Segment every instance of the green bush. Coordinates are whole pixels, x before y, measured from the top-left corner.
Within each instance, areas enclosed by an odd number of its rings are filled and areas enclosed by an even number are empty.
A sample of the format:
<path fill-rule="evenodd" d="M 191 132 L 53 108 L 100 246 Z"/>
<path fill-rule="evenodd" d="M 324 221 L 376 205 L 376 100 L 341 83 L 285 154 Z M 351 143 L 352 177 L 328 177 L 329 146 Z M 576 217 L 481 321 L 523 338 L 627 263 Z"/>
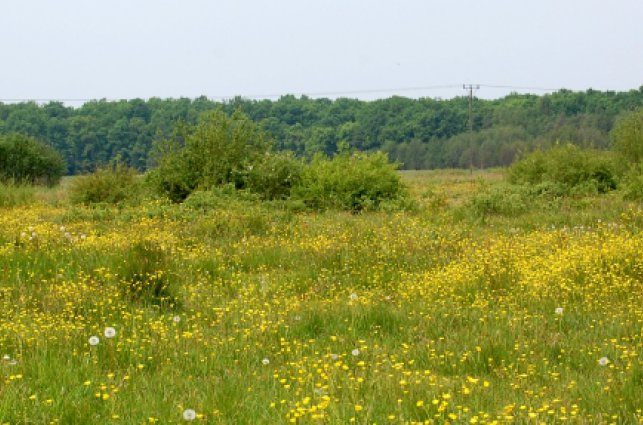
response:
<path fill-rule="evenodd" d="M 94 173 L 78 177 L 71 183 L 69 191 L 71 201 L 75 203 L 89 204 L 98 203 L 118 203 L 123 201 L 136 199 L 141 193 L 141 185 L 136 170 L 130 168 L 123 164 L 118 164 L 99 168 Z"/>
<path fill-rule="evenodd" d="M 628 161 L 635 164 L 640 164 L 643 160 L 643 107 L 637 110 L 625 114 L 618 119 L 610 133 L 610 138 L 614 149 Z"/>
<path fill-rule="evenodd" d="M 263 156 L 263 158 L 250 169 L 247 176 L 247 188 L 251 191 L 258 194 L 264 200 L 281 200 L 290 198 L 292 189 L 301 182 L 304 166 L 302 162 L 294 157 L 293 152 L 283 152 L 273 153 L 269 152 Z"/>
<path fill-rule="evenodd" d="M 315 156 L 310 164 L 303 169 L 301 183 L 293 189 L 293 197 L 300 199 L 310 208 L 318 210 L 335 209 L 354 211 L 377 209 L 386 201 L 400 200 L 407 197 L 407 191 L 397 171 L 398 164 L 389 163 L 387 154 L 380 152 L 370 154 L 364 153 L 352 153 L 344 152 L 330 159 L 321 155 Z"/>
<path fill-rule="evenodd" d="M 178 125 L 173 138 L 162 141 L 156 145 L 155 155 L 158 166 L 149 173 L 149 180 L 157 191 L 175 202 L 182 202 L 191 193 L 198 188 L 209 188 L 232 184 L 237 188 L 244 188 L 248 179 L 248 172 L 261 162 L 265 153 L 269 148 L 267 141 L 254 122 L 238 111 L 229 117 L 223 111 L 215 111 L 203 115 L 195 126 Z"/>
<path fill-rule="evenodd" d="M 38 141 L 31 137 L 19 134 L 12 134 L 0 136 L 0 181 L 22 184 L 40 184 L 52 186 L 58 183 L 66 170 L 66 166 L 63 158 L 54 148 Z"/>
<path fill-rule="evenodd" d="M 629 170 L 623 178 L 619 186 L 619 189 L 624 199 L 629 200 L 634 200 L 639 201 L 643 200 L 643 165 L 636 165 Z"/>
<path fill-rule="evenodd" d="M 554 185 L 565 194 L 571 194 L 592 192 L 603 193 L 616 189 L 619 172 L 617 164 L 610 152 L 591 150 L 584 150 L 572 145 L 556 146 L 548 151 L 536 151 L 531 153 L 511 166 L 508 170 L 508 181 L 514 184 L 525 185 Z"/>

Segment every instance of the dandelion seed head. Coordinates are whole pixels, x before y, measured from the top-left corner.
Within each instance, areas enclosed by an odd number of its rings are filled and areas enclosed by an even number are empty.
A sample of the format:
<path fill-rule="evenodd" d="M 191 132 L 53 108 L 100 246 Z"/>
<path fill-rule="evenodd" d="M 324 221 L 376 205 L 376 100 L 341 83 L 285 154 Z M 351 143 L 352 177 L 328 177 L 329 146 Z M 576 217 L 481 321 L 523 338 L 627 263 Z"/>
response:
<path fill-rule="evenodd" d="M 599 365 L 604 366 L 605 366 L 610 362 L 608 358 L 606 357 L 601 357 L 598 361 Z"/>
<path fill-rule="evenodd" d="M 264 365 L 268 365 L 270 362 L 271 361 L 267 358 L 265 358 L 262 360 L 262 364 Z"/>
<path fill-rule="evenodd" d="M 88 341 L 91 346 L 94 346 L 98 345 L 100 340 L 99 339 L 97 336 L 91 336 Z"/>
<path fill-rule="evenodd" d="M 113 338 L 116 334 L 116 330 L 112 327 L 106 327 L 104 331 L 104 334 L 106 338 Z"/>
<path fill-rule="evenodd" d="M 352 350 L 351 353 L 354 356 L 358 356 L 360 354 L 360 350 L 356 348 Z"/>
<path fill-rule="evenodd" d="M 563 313 L 563 309 L 562 307 L 559 307 L 555 308 L 555 314 L 558 315 L 562 315 Z"/>
<path fill-rule="evenodd" d="M 196 418 L 196 414 L 195 410 L 191 409 L 186 409 L 185 411 L 184 409 L 183 416 L 184 420 L 189 421 L 191 421 L 195 419 Z"/>
<path fill-rule="evenodd" d="M 181 321 L 181 317 L 177 315 L 174 315 L 172 319 L 174 323 L 179 323 Z"/>
<path fill-rule="evenodd" d="M 350 299 L 354 301 L 358 299 L 358 295 L 355 293 L 351 293 L 350 295 Z"/>

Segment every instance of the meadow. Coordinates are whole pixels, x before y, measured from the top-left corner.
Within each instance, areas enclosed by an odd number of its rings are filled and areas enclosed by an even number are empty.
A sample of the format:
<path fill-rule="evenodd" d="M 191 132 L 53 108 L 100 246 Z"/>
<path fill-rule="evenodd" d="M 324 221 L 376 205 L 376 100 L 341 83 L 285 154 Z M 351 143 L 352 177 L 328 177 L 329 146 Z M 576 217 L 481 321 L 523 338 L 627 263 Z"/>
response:
<path fill-rule="evenodd" d="M 643 424 L 643 212 L 640 203 L 625 202 L 616 194 L 527 198 L 505 187 L 502 171 L 427 171 L 403 173 L 416 205 L 405 211 L 352 212 L 303 212 L 283 202 L 263 202 L 239 195 L 200 193 L 179 205 L 155 199 L 132 204 L 81 206 L 67 202 L 65 184 L 53 189 L 20 189 L 0 199 L 0 271 L 0 424 L 154 424 L 179 423 L 238 424 L 561 424 Z"/>

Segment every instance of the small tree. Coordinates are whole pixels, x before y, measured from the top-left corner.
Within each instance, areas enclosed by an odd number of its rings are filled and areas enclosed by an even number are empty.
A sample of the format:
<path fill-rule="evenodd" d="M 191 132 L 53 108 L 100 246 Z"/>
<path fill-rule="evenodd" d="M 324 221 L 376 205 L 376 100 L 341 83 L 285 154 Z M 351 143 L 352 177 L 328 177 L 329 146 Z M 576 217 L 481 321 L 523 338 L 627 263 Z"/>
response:
<path fill-rule="evenodd" d="M 616 123 L 610 134 L 612 143 L 615 150 L 632 163 L 639 164 L 643 161 L 643 108 L 638 110 L 628 113 L 621 117 Z"/>
<path fill-rule="evenodd" d="M 34 184 L 45 184 L 51 186 L 57 184 L 64 173 L 66 168 L 65 162 L 61 155 L 52 147 L 38 141 L 31 137 L 19 134 L 0 136 L 0 181 Z"/>
<path fill-rule="evenodd" d="M 228 116 L 222 111 L 215 111 L 203 115 L 196 126 L 178 125 L 172 138 L 157 144 L 156 151 L 158 167 L 150 173 L 150 178 L 158 190 L 176 202 L 183 201 L 196 187 L 214 187 L 232 183 L 237 188 L 245 188 L 248 172 L 258 163 L 269 148 L 269 144 L 254 122 L 240 112 L 235 112 L 232 116 Z"/>

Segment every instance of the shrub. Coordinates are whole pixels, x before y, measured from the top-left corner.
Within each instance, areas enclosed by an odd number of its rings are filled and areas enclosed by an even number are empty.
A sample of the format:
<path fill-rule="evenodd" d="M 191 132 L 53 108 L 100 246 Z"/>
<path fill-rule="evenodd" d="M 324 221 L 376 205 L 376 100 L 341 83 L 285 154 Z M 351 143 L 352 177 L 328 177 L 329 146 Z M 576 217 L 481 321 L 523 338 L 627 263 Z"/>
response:
<path fill-rule="evenodd" d="M 540 185 L 544 183 L 557 185 L 564 190 L 565 194 L 591 191 L 600 193 L 604 193 L 615 189 L 619 172 L 616 164 L 612 156 L 609 152 L 590 150 L 584 150 L 572 145 L 566 145 L 556 147 L 547 151 L 539 151 L 533 152 L 511 166 L 508 170 L 508 179 L 511 183 L 520 184 Z"/>
<path fill-rule="evenodd" d="M 320 210 L 335 208 L 352 211 L 360 211 L 370 209 L 376 209 L 385 201 L 397 200 L 407 197 L 407 192 L 397 171 L 398 164 L 389 163 L 387 154 L 380 152 L 370 154 L 364 153 L 352 153 L 344 152 L 330 159 L 320 154 L 314 157 L 311 163 L 303 170 L 301 183 L 294 189 L 293 196 L 304 201 L 309 208 Z"/>
<path fill-rule="evenodd" d="M 149 173 L 149 179 L 157 191 L 176 202 L 181 202 L 193 191 L 198 188 L 210 188 L 232 183 L 237 188 L 243 188 L 247 181 L 248 172 L 261 161 L 263 156 L 269 147 L 265 137 L 251 120 L 239 111 L 228 117 L 223 111 L 215 111 L 203 115 L 196 126 L 177 125 L 173 138 L 157 143 L 155 155 L 159 166 Z"/>
<path fill-rule="evenodd" d="M 249 171 L 247 177 L 247 188 L 256 193 L 264 200 L 271 200 L 286 199 L 290 197 L 292 189 L 301 182 L 304 165 L 301 161 L 295 158 L 292 152 L 269 153 L 263 156 L 262 160 L 254 165 Z"/>
<path fill-rule="evenodd" d="M 65 171 L 66 167 L 63 157 L 55 149 L 28 136 L 17 134 L 0 136 L 0 181 L 30 184 L 41 184 L 52 186 L 58 183 Z"/>
<path fill-rule="evenodd" d="M 624 199 L 629 200 L 634 200 L 639 201 L 643 200 L 643 166 L 638 165 L 632 167 L 622 180 L 619 188 Z"/>
<path fill-rule="evenodd" d="M 618 119 L 610 133 L 611 142 L 615 150 L 630 162 L 637 164 L 643 162 L 643 107 L 626 114 Z"/>
<path fill-rule="evenodd" d="M 72 183 L 70 187 L 70 198 L 72 202 L 77 203 L 89 204 L 96 203 L 118 203 L 127 200 L 135 199 L 141 192 L 141 185 L 138 179 L 136 170 L 130 168 L 123 164 L 117 164 L 99 168 L 94 173 L 82 176 L 78 176 Z"/>

